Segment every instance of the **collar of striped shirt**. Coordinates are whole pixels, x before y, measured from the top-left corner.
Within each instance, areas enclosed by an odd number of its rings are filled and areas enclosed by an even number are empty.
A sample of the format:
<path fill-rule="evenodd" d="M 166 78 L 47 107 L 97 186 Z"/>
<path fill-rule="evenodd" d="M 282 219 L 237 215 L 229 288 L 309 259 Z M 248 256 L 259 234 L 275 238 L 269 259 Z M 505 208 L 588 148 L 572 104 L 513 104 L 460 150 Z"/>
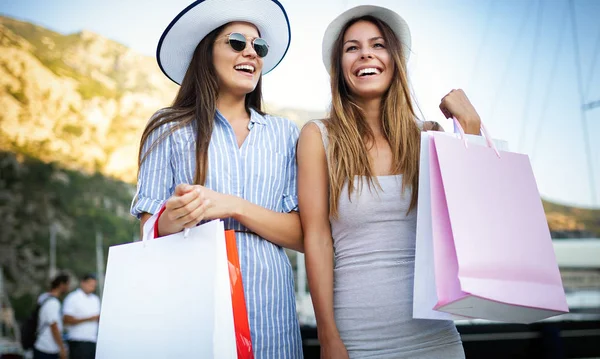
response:
<path fill-rule="evenodd" d="M 264 116 L 259 113 L 253 109 L 250 109 L 251 113 L 250 122 L 253 126 L 255 124 L 266 125 L 267 121 Z M 226 122 L 227 120 L 226 119 L 218 109 L 217 109 L 215 117 L 218 121 Z"/>

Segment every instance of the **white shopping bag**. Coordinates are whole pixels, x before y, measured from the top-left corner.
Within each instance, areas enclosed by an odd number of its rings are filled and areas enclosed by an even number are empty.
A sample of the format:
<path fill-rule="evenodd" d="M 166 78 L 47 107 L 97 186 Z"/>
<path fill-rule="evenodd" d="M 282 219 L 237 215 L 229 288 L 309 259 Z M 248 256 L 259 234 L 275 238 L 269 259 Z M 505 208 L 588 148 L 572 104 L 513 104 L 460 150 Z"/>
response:
<path fill-rule="evenodd" d="M 421 132 L 421 151 L 420 158 L 417 218 L 417 227 L 415 253 L 415 269 L 413 291 L 413 318 L 422 319 L 451 320 L 467 318 L 439 311 L 433 309 L 437 304 L 438 300 L 435 279 L 434 256 L 432 225 L 431 205 L 429 151 L 429 139 L 430 133 Z M 466 135 L 469 144 L 487 146 L 486 140 L 483 136 Z M 493 140 L 498 150 L 507 151 L 508 147 L 507 141 Z M 444 133 L 449 136 L 458 137 L 458 134 Z"/>
<path fill-rule="evenodd" d="M 96 357 L 100 359 L 161 358 L 237 358 L 223 222 L 216 220 L 194 228 L 184 235 L 183 232 L 155 239 L 150 239 L 155 215 L 144 228 L 144 241 L 110 247 L 109 252 L 100 319 Z"/>

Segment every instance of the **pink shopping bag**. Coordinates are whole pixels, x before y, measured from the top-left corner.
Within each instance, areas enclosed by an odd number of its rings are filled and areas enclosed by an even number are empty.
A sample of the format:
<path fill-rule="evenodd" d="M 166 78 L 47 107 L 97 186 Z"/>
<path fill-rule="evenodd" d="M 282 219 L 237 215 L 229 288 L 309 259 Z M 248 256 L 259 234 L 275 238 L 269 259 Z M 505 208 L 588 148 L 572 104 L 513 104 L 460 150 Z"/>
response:
<path fill-rule="evenodd" d="M 429 138 L 429 159 L 433 252 L 437 302 L 434 309 L 457 316 L 521 323 L 528 323 L 567 312 L 568 307 L 544 211 L 528 156 L 506 151 L 498 152 L 492 142 L 488 141 L 489 146 L 468 145 L 465 138 L 460 139 L 441 133 L 434 133 Z"/>

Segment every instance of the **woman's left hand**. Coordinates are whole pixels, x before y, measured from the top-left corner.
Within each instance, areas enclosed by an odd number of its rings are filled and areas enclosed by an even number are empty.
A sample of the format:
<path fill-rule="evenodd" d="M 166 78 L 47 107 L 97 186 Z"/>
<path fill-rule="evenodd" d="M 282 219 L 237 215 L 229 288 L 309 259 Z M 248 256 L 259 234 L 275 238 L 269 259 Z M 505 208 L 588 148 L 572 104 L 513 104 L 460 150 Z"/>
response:
<path fill-rule="evenodd" d="M 235 196 L 220 193 L 200 185 L 193 186 L 199 190 L 200 190 L 206 200 L 210 200 L 210 204 L 207 208 L 204 215 L 204 219 L 221 219 L 234 217 L 238 210 L 240 198 Z"/>
<path fill-rule="evenodd" d="M 466 134 L 473 134 L 480 135 L 481 120 L 477 112 L 462 89 L 453 90 L 443 97 L 439 106 L 440 109 L 446 118 L 456 117 Z"/>

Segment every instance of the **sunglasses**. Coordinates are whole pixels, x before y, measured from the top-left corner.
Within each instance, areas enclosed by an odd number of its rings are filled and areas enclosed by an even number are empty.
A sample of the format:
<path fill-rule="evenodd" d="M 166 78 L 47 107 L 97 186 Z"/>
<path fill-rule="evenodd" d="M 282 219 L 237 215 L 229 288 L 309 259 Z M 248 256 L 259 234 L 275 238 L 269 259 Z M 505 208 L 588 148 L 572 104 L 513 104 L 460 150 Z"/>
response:
<path fill-rule="evenodd" d="M 234 51 L 241 52 L 246 48 L 247 44 L 247 39 L 243 34 L 235 32 L 225 36 L 227 36 L 227 42 L 231 47 Z M 259 57 L 264 58 L 268 53 L 269 46 L 265 40 L 261 38 L 254 38 L 251 42 L 252 46 Z"/>

